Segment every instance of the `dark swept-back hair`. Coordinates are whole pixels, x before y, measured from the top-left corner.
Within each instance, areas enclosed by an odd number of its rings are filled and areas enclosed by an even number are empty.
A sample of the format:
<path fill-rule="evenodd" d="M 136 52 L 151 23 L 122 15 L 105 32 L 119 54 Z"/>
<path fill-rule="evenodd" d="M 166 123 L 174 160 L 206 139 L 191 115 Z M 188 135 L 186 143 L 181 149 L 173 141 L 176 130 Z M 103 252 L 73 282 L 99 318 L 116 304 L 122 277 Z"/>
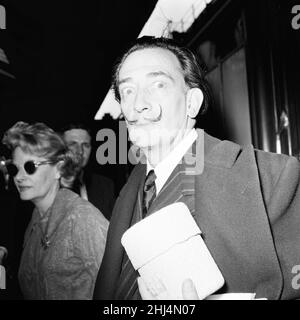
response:
<path fill-rule="evenodd" d="M 12 151 L 19 147 L 26 153 L 30 153 L 40 157 L 44 157 L 54 163 L 61 161 L 64 161 L 60 169 L 62 179 L 60 182 L 63 187 L 70 187 L 75 177 L 80 169 L 80 159 L 75 156 L 67 147 L 61 136 L 56 132 L 43 123 L 38 123 L 30 124 L 20 121 L 5 132 L 2 142 L 5 145 Z"/>
<path fill-rule="evenodd" d="M 87 131 L 91 138 L 92 136 L 91 130 L 85 123 L 81 122 L 72 122 L 62 127 L 60 131 L 62 135 L 63 134 L 67 131 L 74 129 L 81 129 Z"/>
<path fill-rule="evenodd" d="M 205 78 L 204 79 L 205 74 L 200 62 L 196 55 L 192 53 L 192 51 L 185 47 L 181 46 L 171 39 L 165 38 L 158 38 L 145 36 L 136 40 L 127 48 L 123 54 L 117 61 L 113 69 L 112 84 L 116 100 L 120 103 L 119 80 L 119 73 L 122 66 L 127 57 L 133 52 L 150 48 L 160 48 L 171 51 L 177 58 L 181 66 L 183 75 L 186 85 L 190 88 L 199 88 L 203 91 L 204 98 L 202 106 L 200 110 L 200 115 L 205 113 L 211 102 L 211 90 Z"/>

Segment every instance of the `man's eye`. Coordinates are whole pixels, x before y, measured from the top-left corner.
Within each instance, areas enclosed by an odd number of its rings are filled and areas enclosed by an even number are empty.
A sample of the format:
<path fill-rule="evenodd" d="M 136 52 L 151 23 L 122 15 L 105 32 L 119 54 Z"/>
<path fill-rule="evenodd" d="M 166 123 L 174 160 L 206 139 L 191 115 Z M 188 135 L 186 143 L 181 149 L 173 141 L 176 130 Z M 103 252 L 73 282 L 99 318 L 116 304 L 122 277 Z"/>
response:
<path fill-rule="evenodd" d="M 155 87 L 159 89 L 164 88 L 165 87 L 165 83 L 160 81 L 156 81 L 154 84 Z"/>
<path fill-rule="evenodd" d="M 120 90 L 122 91 L 121 92 L 122 96 L 126 96 L 125 97 L 133 93 L 134 92 L 133 88 L 124 88 Z"/>
<path fill-rule="evenodd" d="M 77 146 L 76 145 L 76 143 L 72 142 L 73 143 L 69 143 L 66 145 L 70 148 Z"/>

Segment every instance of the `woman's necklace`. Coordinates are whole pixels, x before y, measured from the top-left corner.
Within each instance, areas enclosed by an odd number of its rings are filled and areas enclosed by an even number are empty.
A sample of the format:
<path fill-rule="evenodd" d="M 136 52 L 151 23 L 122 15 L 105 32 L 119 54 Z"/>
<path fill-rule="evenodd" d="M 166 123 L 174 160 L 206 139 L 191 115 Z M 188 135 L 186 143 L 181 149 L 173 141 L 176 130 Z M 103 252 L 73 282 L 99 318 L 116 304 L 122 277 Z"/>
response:
<path fill-rule="evenodd" d="M 43 222 L 41 219 L 40 224 L 42 234 L 41 241 L 41 245 L 45 251 L 48 247 L 49 249 L 50 244 L 51 244 L 48 233 L 49 228 L 49 224 L 50 218 L 48 215 L 47 221 Z M 43 228 L 42 224 L 46 224 L 45 229 Z"/>
<path fill-rule="evenodd" d="M 43 248 L 44 249 L 45 249 L 46 251 L 47 247 L 48 249 L 51 243 L 47 234 L 45 235 L 41 238 L 41 244 Z"/>

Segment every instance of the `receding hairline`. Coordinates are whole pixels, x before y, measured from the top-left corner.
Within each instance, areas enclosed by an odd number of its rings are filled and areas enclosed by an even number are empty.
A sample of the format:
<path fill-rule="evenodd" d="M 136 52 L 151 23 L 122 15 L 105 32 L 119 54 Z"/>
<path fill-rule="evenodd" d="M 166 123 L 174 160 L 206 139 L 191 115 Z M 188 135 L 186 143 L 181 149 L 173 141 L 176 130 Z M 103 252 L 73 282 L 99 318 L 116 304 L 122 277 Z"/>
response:
<path fill-rule="evenodd" d="M 117 75 L 117 82 L 119 86 L 123 81 L 124 80 L 120 80 L 120 73 L 123 67 L 126 62 L 132 55 L 137 54 L 140 52 L 153 50 L 151 51 L 159 51 L 168 53 L 172 58 L 173 56 L 173 60 L 176 61 L 177 66 L 175 66 L 175 69 L 181 73 L 184 78 L 184 71 L 182 67 L 180 59 L 177 56 L 171 49 L 157 46 L 150 46 L 148 47 L 143 47 L 137 48 L 131 52 L 130 51 L 127 55 L 126 53 L 123 58 L 122 58 L 118 68 Z M 157 72 L 161 72 L 163 70 L 157 70 Z"/>

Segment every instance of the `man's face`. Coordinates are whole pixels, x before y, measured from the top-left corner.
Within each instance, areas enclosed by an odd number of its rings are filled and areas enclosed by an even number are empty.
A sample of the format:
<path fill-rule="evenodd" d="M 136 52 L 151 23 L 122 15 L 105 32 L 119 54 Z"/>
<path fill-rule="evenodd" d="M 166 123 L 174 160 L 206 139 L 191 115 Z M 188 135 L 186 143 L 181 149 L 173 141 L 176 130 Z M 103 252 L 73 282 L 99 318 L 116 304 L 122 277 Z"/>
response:
<path fill-rule="evenodd" d="M 119 88 L 121 99 L 121 108 L 126 120 L 131 141 L 140 148 L 148 149 L 160 148 L 178 142 L 182 137 L 182 132 L 186 129 L 187 123 L 187 118 L 186 95 L 188 89 L 185 83 L 180 64 L 176 56 L 171 52 L 165 49 L 157 48 L 148 48 L 131 53 L 125 60 L 120 69 L 119 76 Z"/>
<path fill-rule="evenodd" d="M 82 167 L 84 168 L 87 164 L 88 163 L 91 151 L 91 138 L 89 134 L 86 130 L 82 129 L 70 129 L 72 130 L 65 131 L 64 134 L 64 139 L 67 145 L 71 151 L 82 159 Z"/>

